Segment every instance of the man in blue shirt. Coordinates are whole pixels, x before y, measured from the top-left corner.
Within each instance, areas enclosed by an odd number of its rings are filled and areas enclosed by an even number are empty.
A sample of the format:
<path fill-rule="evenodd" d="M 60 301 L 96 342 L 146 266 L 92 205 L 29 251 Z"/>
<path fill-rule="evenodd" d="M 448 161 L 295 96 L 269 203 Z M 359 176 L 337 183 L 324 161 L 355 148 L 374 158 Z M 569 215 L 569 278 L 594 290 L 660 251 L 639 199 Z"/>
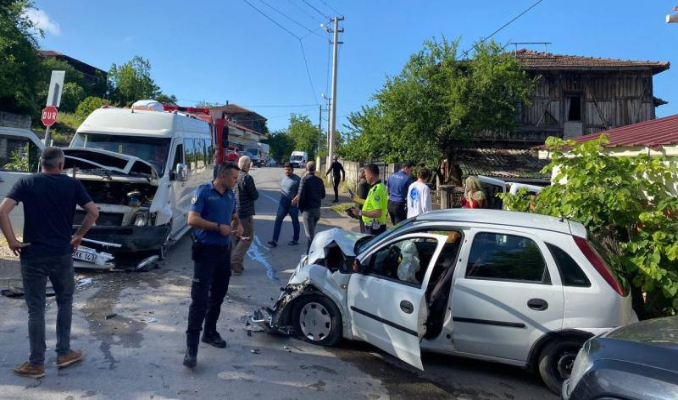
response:
<path fill-rule="evenodd" d="M 239 168 L 234 163 L 226 162 L 219 166 L 216 177 L 213 182 L 198 187 L 194 194 L 188 217 L 188 224 L 194 228 L 194 240 L 192 257 L 194 261 L 194 272 L 191 293 L 192 302 L 189 308 L 187 335 L 187 348 L 183 364 L 191 369 L 196 366 L 200 332 L 204 326 L 202 341 L 220 348 L 226 348 L 226 343 L 217 331 L 216 326 L 222 304 L 227 292 L 231 273 L 231 233 L 240 238 L 244 232 L 237 215 L 235 195 L 232 189 L 236 184 Z"/>
<path fill-rule="evenodd" d="M 391 175 L 387 181 L 387 185 L 389 196 L 388 207 L 388 211 L 393 225 L 407 219 L 407 212 L 406 208 L 407 200 L 407 195 L 409 187 L 412 182 L 411 173 L 412 175 L 413 164 L 410 162 L 406 162 L 401 170 Z"/>
<path fill-rule="evenodd" d="M 300 226 L 298 216 L 298 206 L 291 204 L 298 192 L 300 177 L 294 173 L 294 169 L 290 163 L 285 163 L 284 168 L 285 174 L 281 182 L 281 195 L 278 207 L 276 218 L 274 225 L 273 238 L 267 243 L 272 247 L 276 247 L 278 242 L 283 220 L 289 214 L 291 218 L 293 227 L 293 239 L 288 245 L 297 245 L 300 233 Z"/>

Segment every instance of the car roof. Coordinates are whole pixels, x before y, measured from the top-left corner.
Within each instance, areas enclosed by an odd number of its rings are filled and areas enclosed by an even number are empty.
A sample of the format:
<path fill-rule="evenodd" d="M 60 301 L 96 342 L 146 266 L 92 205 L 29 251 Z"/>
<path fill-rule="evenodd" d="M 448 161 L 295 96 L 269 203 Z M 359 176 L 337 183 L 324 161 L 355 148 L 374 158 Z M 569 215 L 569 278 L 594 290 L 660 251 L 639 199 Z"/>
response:
<path fill-rule="evenodd" d="M 472 223 L 519 227 L 546 230 L 567 234 L 574 234 L 585 237 L 585 229 L 579 223 L 562 218 L 553 217 L 539 214 L 487 209 L 447 209 L 443 210 L 437 210 L 419 215 L 415 220 L 421 222 L 439 222 Z"/>
<path fill-rule="evenodd" d="M 190 117 L 185 114 L 177 112 L 166 112 L 112 108 L 99 108 L 90 114 L 76 131 L 80 133 L 103 133 L 117 135 L 168 137 L 174 137 L 177 131 L 199 135 L 210 136 L 209 124 L 202 120 Z"/>

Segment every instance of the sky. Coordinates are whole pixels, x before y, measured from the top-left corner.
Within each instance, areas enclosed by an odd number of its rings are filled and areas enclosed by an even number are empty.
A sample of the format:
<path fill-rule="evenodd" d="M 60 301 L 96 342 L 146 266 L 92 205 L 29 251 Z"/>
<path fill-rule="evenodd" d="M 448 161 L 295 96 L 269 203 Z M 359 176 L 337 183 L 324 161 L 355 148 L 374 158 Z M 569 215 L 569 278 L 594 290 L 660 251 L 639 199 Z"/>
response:
<path fill-rule="evenodd" d="M 342 130 L 349 114 L 371 103 L 372 95 L 382 87 L 387 77 L 398 74 L 411 55 L 421 50 L 424 40 L 435 38 L 460 39 L 461 49 L 466 50 L 533 5 L 538 0 L 408 0 L 205 0 L 193 2 L 174 0 L 155 1 L 121 0 L 110 2 L 83 0 L 50 1 L 37 0 L 31 16 L 45 31 L 45 38 L 38 40 L 42 49 L 57 51 L 107 71 L 113 63 L 121 64 L 138 55 L 150 60 L 154 79 L 164 93 L 176 95 L 180 105 L 191 106 L 202 100 L 218 104 L 233 103 L 252 109 L 267 118 L 269 129 L 273 131 L 286 128 L 290 113 L 306 114 L 317 125 L 319 116 L 319 104 L 328 105 L 322 95 L 331 96 L 329 34 L 319 25 L 338 15 L 343 16 L 338 59 L 337 90 L 337 129 Z M 538 5 L 492 37 L 501 44 L 516 42 L 550 42 L 547 51 L 560 54 L 639 60 L 669 61 L 673 68 L 654 77 L 655 95 L 670 103 L 656 109 L 659 117 L 678 113 L 678 24 L 666 24 L 665 18 L 678 4 L 678 0 L 568 0 L 542 0 Z M 521 46 L 543 52 L 544 45 Z M 284 29 L 257 11 L 255 7 L 281 25 Z M 327 130 L 327 111 L 322 126 Z"/>

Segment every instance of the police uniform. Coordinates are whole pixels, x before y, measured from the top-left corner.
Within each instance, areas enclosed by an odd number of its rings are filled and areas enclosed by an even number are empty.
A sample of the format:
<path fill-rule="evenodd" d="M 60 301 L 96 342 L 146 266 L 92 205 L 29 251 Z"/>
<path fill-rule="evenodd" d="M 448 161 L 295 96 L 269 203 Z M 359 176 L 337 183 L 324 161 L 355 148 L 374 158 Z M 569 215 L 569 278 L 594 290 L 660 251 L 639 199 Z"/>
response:
<path fill-rule="evenodd" d="M 362 208 L 362 213 L 379 209 L 382 211 L 381 216 L 377 218 L 367 217 L 363 215 L 361 218 L 368 232 L 375 235 L 385 231 L 387 218 L 388 197 L 387 190 L 384 184 L 380 180 L 371 186 Z"/>
<path fill-rule="evenodd" d="M 199 337 L 204 323 L 204 330 L 203 341 L 208 337 L 219 337 L 216 331 L 216 324 L 220 313 L 220 309 L 227 292 L 231 273 L 230 260 L 231 240 L 230 235 L 222 236 L 218 230 L 208 231 L 196 228 L 193 235 L 194 239 L 192 257 L 194 261 L 194 272 L 191 293 L 192 301 L 189 310 L 187 334 L 187 347 L 196 351 L 199 343 Z M 222 196 L 212 183 L 198 186 L 191 202 L 190 211 L 197 212 L 203 219 L 223 225 L 231 225 L 232 216 L 235 212 L 235 194 L 231 189 L 227 189 Z"/>

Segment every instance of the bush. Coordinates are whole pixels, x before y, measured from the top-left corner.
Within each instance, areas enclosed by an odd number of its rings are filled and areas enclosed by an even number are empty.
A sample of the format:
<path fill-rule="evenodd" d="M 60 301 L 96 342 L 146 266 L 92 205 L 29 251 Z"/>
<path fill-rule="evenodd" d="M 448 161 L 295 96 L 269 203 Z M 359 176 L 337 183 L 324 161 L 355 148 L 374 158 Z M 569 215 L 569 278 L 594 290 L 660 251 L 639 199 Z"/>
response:
<path fill-rule="evenodd" d="M 59 109 L 64 112 L 74 112 L 79 104 L 85 99 L 86 95 L 85 91 L 82 87 L 75 83 L 69 82 L 64 85 Z"/>
<path fill-rule="evenodd" d="M 84 99 L 77 107 L 75 114 L 77 118 L 83 121 L 95 110 L 105 105 L 110 105 L 110 101 L 102 98 L 90 96 Z"/>
<path fill-rule="evenodd" d="M 547 139 L 547 147 L 552 153 L 552 161 L 543 171 L 547 173 L 555 172 L 554 184 L 542 190 L 537 198 L 528 198 L 525 191 L 519 191 L 516 195 L 500 194 L 508 209 L 533 212 L 572 219 L 581 223 L 594 235 L 616 232 L 615 238 L 619 243 L 620 265 L 616 266 L 619 272 L 631 285 L 635 310 L 641 318 L 675 314 L 678 309 L 678 215 L 678 200 L 670 187 L 678 176 L 676 162 L 665 158 L 642 155 L 634 157 L 613 157 L 601 147 L 610 141 L 602 134 L 600 139 L 580 144 L 555 138 Z"/>

